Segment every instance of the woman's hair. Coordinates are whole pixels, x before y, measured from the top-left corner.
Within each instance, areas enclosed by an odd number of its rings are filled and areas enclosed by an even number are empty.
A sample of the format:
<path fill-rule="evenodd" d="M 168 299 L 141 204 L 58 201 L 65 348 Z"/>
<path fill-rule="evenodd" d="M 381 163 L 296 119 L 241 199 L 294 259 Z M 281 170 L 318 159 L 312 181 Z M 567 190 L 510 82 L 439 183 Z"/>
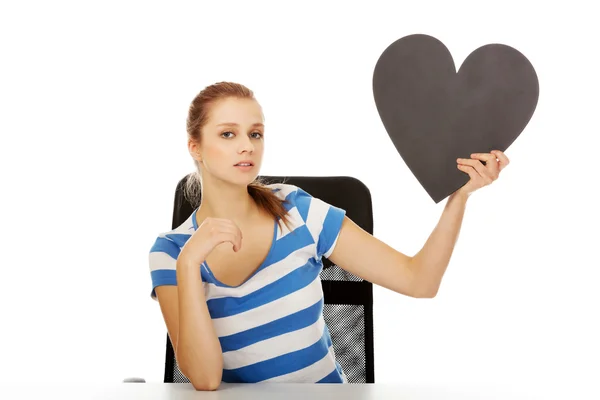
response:
<path fill-rule="evenodd" d="M 255 100 L 253 92 L 242 84 L 230 82 L 221 82 L 208 86 L 202 90 L 194 99 L 190 105 L 187 120 L 187 130 L 188 138 L 198 143 L 201 143 L 202 129 L 208 120 L 211 105 L 220 100 L 232 97 Z M 277 197 L 270 188 L 266 187 L 266 182 L 262 179 L 258 177 L 248 185 L 248 192 L 259 207 L 270 214 L 273 218 L 285 221 L 287 217 L 287 211 L 284 206 L 285 201 Z M 199 171 L 200 167 L 195 159 L 196 171 L 188 175 L 184 189 L 184 194 L 187 200 L 195 207 L 199 206 L 201 191 L 201 176 Z"/>

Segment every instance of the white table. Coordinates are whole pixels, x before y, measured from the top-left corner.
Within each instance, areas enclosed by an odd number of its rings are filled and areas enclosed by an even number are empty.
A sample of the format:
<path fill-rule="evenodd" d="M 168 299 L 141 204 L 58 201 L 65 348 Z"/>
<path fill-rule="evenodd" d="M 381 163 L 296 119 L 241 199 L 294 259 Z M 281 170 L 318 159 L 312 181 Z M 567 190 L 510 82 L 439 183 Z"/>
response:
<path fill-rule="evenodd" d="M 234 399 L 253 400 L 330 400 L 334 399 L 355 400 L 469 400 L 500 399 L 504 400 L 519 399 L 571 399 L 575 400 L 600 399 L 600 393 L 596 391 L 570 389 L 556 390 L 549 386 L 528 388 L 526 392 L 519 388 L 514 389 L 493 385 L 463 386 L 440 385 L 436 386 L 399 384 L 288 384 L 222 384 L 217 391 L 209 392 L 196 391 L 190 384 L 176 383 L 172 384 L 156 383 L 130 383 L 82 384 L 75 383 L 37 384 L 0 385 L 0 399 L 32 399 L 123 400 L 137 399 L 144 400 L 176 400 L 207 399 L 230 400 Z"/>

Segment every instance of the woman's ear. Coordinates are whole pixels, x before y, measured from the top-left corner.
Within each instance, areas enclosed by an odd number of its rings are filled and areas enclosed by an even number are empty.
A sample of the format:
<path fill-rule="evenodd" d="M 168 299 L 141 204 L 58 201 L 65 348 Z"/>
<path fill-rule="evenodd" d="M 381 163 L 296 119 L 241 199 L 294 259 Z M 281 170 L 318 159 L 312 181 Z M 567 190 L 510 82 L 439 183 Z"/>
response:
<path fill-rule="evenodd" d="M 189 141 L 188 139 L 188 150 L 193 159 L 199 162 L 201 162 L 201 155 L 200 146 L 194 141 L 190 139 Z"/>

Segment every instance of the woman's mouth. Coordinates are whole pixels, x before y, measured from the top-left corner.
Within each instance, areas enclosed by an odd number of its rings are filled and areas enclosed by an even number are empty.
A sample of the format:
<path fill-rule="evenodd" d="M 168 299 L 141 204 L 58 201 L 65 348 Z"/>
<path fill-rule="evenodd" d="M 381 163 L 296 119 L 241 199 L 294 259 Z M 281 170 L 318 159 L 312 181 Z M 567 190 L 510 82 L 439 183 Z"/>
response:
<path fill-rule="evenodd" d="M 241 162 L 235 165 L 234 166 L 240 170 L 244 171 L 248 171 L 252 169 L 254 167 L 253 163 L 249 162 Z"/>

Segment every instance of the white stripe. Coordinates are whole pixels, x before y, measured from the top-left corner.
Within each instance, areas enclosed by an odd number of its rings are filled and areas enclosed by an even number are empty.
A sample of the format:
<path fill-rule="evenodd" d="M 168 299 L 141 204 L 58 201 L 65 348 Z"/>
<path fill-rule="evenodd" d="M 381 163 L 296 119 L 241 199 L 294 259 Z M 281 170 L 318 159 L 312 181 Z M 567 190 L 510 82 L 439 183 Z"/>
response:
<path fill-rule="evenodd" d="M 313 237 L 316 244 L 320 234 L 323 228 L 323 224 L 327 213 L 330 207 L 320 199 L 312 197 L 308 213 L 306 224 Z"/>
<path fill-rule="evenodd" d="M 332 346 L 330 346 L 329 351 L 322 359 L 311 365 L 303 369 L 286 374 L 261 381 L 261 382 L 278 383 L 288 382 L 299 383 L 314 383 L 319 381 L 331 373 L 336 368 L 334 352 Z"/>
<path fill-rule="evenodd" d="M 166 253 L 162 252 L 149 252 L 149 261 L 150 271 L 161 270 L 163 269 L 168 270 L 176 270 L 176 260 Z"/>
<path fill-rule="evenodd" d="M 224 368 L 229 369 L 239 368 L 303 349 L 312 345 L 319 341 L 323 335 L 325 324 L 324 319 L 321 317 L 313 324 L 307 327 L 252 344 L 241 349 L 223 353 Z"/>
<path fill-rule="evenodd" d="M 263 325 L 302 310 L 315 304 L 323 295 L 321 282 L 318 275 L 309 285 L 293 293 L 261 306 L 235 315 L 219 318 L 212 319 L 217 336 L 222 337 L 245 331 L 252 328 Z"/>
<path fill-rule="evenodd" d="M 239 298 L 250 294 L 280 279 L 296 269 L 305 265 L 314 254 L 314 250 L 315 245 L 311 244 L 303 248 L 296 250 L 283 259 L 266 267 L 257 273 L 249 280 L 239 287 L 229 287 L 219 286 L 213 283 L 208 283 L 208 296 L 207 300 L 225 297 L 234 297 Z"/>

